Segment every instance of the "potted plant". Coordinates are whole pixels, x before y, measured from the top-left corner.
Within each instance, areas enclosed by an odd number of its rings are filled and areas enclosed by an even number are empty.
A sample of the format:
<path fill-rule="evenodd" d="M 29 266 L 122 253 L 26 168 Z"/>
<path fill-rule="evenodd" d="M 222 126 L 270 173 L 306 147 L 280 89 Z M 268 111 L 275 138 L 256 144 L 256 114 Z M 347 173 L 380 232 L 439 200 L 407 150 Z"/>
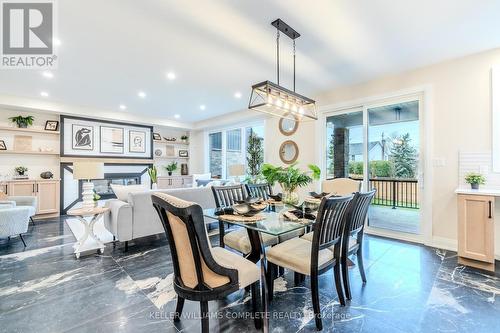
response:
<path fill-rule="evenodd" d="M 297 188 L 306 186 L 314 180 L 318 180 L 320 176 L 320 168 L 315 165 L 308 165 L 309 171 L 303 172 L 298 168 L 296 166 L 297 162 L 287 167 L 275 166 L 268 164 L 264 164 L 262 167 L 261 172 L 263 176 L 269 184 L 274 185 L 276 182 L 279 183 L 283 191 L 283 202 L 289 204 L 297 204 L 299 200 L 298 194 L 296 192 Z"/>
<path fill-rule="evenodd" d="M 248 175 L 246 179 L 248 183 L 258 183 L 259 181 L 261 169 L 264 159 L 263 139 L 257 135 L 254 131 L 251 131 L 248 139 L 247 148 L 247 163 Z"/>
<path fill-rule="evenodd" d="M 148 174 L 151 180 L 152 185 L 152 189 L 157 189 L 157 170 L 156 166 L 151 167 L 153 168 L 148 168 Z"/>
<path fill-rule="evenodd" d="M 25 172 L 29 171 L 27 170 L 29 169 L 23 166 L 19 166 L 15 168 L 15 170 L 19 176 L 24 176 Z"/>
<path fill-rule="evenodd" d="M 484 176 L 478 173 L 477 173 L 471 172 L 473 173 L 468 173 L 465 177 L 465 179 L 466 183 L 470 184 L 472 189 L 479 189 L 479 185 L 485 183 L 485 179 Z"/>
<path fill-rule="evenodd" d="M 94 207 L 97 207 L 98 205 L 98 200 L 102 199 L 101 198 L 101 196 L 94 191 L 93 198 L 94 203 Z"/>
<path fill-rule="evenodd" d="M 177 170 L 177 162 L 172 162 L 166 166 L 165 165 L 165 169 L 167 170 L 169 176 L 171 176 L 173 171 Z"/>
<path fill-rule="evenodd" d="M 8 118 L 13 122 L 16 123 L 19 128 L 26 128 L 29 126 L 33 125 L 34 117 L 32 116 L 22 117 L 24 116 L 15 116 L 17 117 L 12 117 Z"/>
<path fill-rule="evenodd" d="M 181 141 L 184 143 L 188 143 L 189 137 L 186 135 L 182 135 L 181 137 Z"/>

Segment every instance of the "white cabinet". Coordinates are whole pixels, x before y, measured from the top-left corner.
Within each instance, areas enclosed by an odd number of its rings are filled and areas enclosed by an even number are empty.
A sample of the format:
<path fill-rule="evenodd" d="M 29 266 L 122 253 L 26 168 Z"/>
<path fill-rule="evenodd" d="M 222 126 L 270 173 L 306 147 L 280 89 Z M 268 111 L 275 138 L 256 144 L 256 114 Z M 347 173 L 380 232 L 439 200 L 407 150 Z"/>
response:
<path fill-rule="evenodd" d="M 191 187 L 192 185 L 192 176 L 167 176 L 163 177 L 158 177 L 158 189 L 169 189 L 178 188 Z"/>
<path fill-rule="evenodd" d="M 60 201 L 59 197 L 60 193 L 60 180 L 30 180 L 22 181 L 16 180 L 18 181 L 7 181 L 7 196 L 37 196 L 37 210 L 36 215 L 45 215 L 50 214 L 51 216 L 55 216 L 59 215 L 60 207 Z"/>

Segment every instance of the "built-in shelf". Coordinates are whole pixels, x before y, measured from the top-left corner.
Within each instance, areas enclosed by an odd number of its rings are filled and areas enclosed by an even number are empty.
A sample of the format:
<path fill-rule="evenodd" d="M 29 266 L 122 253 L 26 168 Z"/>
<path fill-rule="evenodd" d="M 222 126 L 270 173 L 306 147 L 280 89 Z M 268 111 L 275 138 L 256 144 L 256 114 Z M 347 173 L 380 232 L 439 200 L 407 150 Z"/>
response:
<path fill-rule="evenodd" d="M 169 160 L 182 159 L 186 160 L 190 158 L 188 157 L 155 157 L 154 160 Z"/>
<path fill-rule="evenodd" d="M 10 131 L 21 132 L 30 133 L 45 134 L 58 135 L 61 133 L 58 131 L 49 131 L 42 129 L 26 128 L 8 127 L 4 126 L 0 126 L 0 131 Z"/>
<path fill-rule="evenodd" d="M 24 151 L 6 150 L 0 150 L 0 154 L 12 154 L 31 155 L 48 155 L 59 156 L 59 152 L 50 152 L 32 151 Z"/>
<path fill-rule="evenodd" d="M 153 140 L 154 143 L 163 144 L 179 145 L 184 146 L 189 146 L 189 143 L 186 143 L 178 141 L 174 141 L 158 140 Z"/>

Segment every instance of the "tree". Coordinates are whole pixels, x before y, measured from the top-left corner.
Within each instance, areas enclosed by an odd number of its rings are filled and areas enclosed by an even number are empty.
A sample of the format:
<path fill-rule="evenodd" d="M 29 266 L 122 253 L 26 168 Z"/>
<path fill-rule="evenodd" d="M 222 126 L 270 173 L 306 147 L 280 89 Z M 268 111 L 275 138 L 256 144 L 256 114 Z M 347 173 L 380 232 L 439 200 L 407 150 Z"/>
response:
<path fill-rule="evenodd" d="M 332 133 L 329 143 L 328 148 L 328 153 L 327 151 L 328 157 L 328 162 L 329 160 L 328 166 L 328 170 L 327 175 L 329 175 L 333 176 L 334 174 L 334 153 L 335 139 L 335 135 L 336 134 Z"/>
<path fill-rule="evenodd" d="M 414 178 L 416 174 L 418 153 L 416 148 L 410 144 L 411 140 L 409 133 L 407 133 L 401 136 L 395 136 L 393 139 L 390 152 L 390 158 L 393 162 L 394 168 L 394 176 L 402 178 Z"/>
<path fill-rule="evenodd" d="M 264 140 L 256 134 L 252 129 L 248 138 L 247 151 L 247 160 L 248 174 L 250 177 L 249 181 L 254 183 L 257 179 L 260 174 L 262 165 L 264 160 L 264 154 L 262 142 Z"/>

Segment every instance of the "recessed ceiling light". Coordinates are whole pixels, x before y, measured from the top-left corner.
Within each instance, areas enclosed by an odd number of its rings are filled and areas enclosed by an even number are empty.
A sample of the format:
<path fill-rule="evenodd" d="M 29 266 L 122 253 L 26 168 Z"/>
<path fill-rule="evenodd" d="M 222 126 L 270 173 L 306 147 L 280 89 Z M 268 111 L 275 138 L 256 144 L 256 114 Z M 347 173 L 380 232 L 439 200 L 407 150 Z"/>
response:
<path fill-rule="evenodd" d="M 176 74 L 173 72 L 168 72 L 166 75 L 169 80 L 175 80 L 176 78 Z"/>
<path fill-rule="evenodd" d="M 180 117 L 180 115 L 179 114 L 175 114 L 174 117 L 175 119 L 179 119 Z"/>
<path fill-rule="evenodd" d="M 62 45 L 61 44 L 61 41 L 57 38 L 53 38 L 53 45 L 58 46 Z"/>
<path fill-rule="evenodd" d="M 127 106 L 123 104 L 120 104 L 119 107 L 121 110 L 126 110 L 127 108 Z"/>
<path fill-rule="evenodd" d="M 206 108 L 206 106 L 202 104 L 202 105 L 199 106 L 200 110 L 205 110 Z"/>
<path fill-rule="evenodd" d="M 146 93 L 142 91 L 140 91 L 139 90 L 138 95 L 140 98 L 145 98 L 146 97 Z"/>
<path fill-rule="evenodd" d="M 241 91 L 240 93 L 239 91 L 234 93 L 234 97 L 238 99 L 242 97 Z"/>
<path fill-rule="evenodd" d="M 43 73 L 42 71 L 42 75 L 46 78 L 49 78 L 50 79 L 54 77 L 53 73 L 49 71 L 44 71 Z"/>
<path fill-rule="evenodd" d="M 40 95 L 43 97 L 48 97 L 49 95 L 47 92 L 43 91 L 39 93 L 41 94 Z"/>

